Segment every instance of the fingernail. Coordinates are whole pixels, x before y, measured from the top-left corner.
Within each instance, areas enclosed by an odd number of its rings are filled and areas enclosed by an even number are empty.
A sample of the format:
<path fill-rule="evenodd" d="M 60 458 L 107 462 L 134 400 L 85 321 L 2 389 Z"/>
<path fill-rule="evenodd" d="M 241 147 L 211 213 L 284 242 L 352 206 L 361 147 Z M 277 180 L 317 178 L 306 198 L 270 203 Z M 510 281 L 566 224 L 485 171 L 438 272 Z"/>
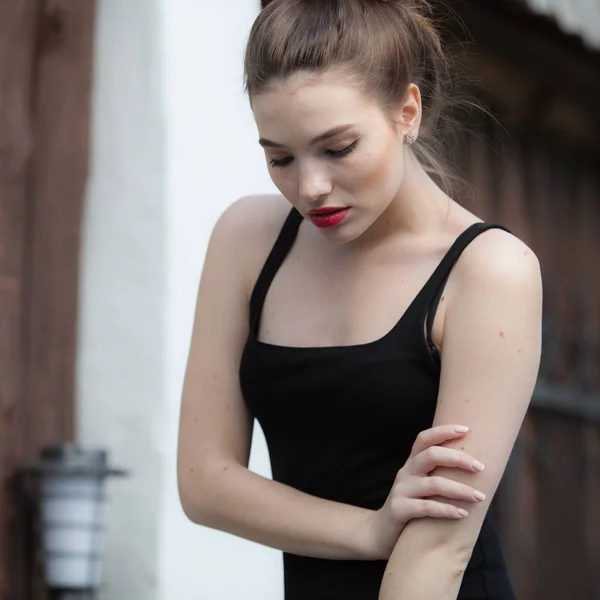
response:
<path fill-rule="evenodd" d="M 474 494 L 475 499 L 479 501 L 481 501 L 485 500 L 486 496 L 484 493 L 477 491 Z"/>
<path fill-rule="evenodd" d="M 455 429 L 456 432 L 461 433 L 465 433 L 469 431 L 469 428 L 465 426 L 456 426 Z"/>
<path fill-rule="evenodd" d="M 468 511 L 467 511 L 463 509 L 459 509 L 458 512 L 461 517 L 465 517 L 468 516 Z"/>
<path fill-rule="evenodd" d="M 472 464 L 472 466 L 475 470 L 480 471 L 480 472 L 484 470 L 484 464 L 478 461 L 474 461 Z"/>

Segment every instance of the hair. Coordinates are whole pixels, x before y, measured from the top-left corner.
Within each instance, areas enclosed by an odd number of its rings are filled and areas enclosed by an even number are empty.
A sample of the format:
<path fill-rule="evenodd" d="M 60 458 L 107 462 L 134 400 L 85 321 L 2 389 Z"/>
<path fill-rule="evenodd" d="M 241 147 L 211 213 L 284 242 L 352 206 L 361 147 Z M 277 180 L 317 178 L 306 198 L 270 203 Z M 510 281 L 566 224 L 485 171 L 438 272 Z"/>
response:
<path fill-rule="evenodd" d="M 456 122 L 451 110 L 463 103 L 472 107 L 472 102 L 455 94 L 457 80 L 450 57 L 445 53 L 440 33 L 434 24 L 432 4 L 424 0 L 261 0 L 262 9 L 252 27 L 245 54 L 245 88 L 250 97 L 263 91 L 274 81 L 283 80 L 299 71 L 323 72 L 332 68 L 338 68 L 361 84 L 366 92 L 374 95 L 387 112 L 397 108 L 406 96 L 409 84 L 414 82 L 420 89 L 422 100 L 422 116 L 418 143 L 411 147 L 422 165 L 448 195 L 453 195 L 458 179 L 450 166 L 444 142 L 455 129 Z"/>

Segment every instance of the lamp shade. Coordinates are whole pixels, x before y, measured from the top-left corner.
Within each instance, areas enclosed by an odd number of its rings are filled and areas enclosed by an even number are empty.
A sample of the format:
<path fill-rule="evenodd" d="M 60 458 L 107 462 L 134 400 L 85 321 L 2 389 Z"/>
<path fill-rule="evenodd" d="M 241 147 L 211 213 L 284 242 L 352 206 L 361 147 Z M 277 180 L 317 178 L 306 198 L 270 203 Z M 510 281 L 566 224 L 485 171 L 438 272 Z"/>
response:
<path fill-rule="evenodd" d="M 40 496 L 39 501 L 41 546 L 44 562 L 46 582 L 50 588 L 69 590 L 92 590 L 98 588 L 101 581 L 102 545 L 105 522 L 105 500 L 104 487 L 106 477 L 113 475 L 125 475 L 124 471 L 108 468 L 107 463 L 107 452 L 102 450 L 85 450 L 77 446 L 70 445 L 58 447 L 47 448 L 42 451 L 39 463 L 32 468 L 40 478 Z"/>

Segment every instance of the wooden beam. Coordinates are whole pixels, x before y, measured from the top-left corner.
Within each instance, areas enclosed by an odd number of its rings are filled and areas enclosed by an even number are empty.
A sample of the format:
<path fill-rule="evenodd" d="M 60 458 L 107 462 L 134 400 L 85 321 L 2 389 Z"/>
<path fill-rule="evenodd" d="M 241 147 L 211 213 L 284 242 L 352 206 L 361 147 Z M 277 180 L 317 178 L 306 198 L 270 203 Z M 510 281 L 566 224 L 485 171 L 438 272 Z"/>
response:
<path fill-rule="evenodd" d="M 452 36 L 462 42 L 473 43 L 473 52 L 481 48 L 528 73 L 532 79 L 540 82 L 546 90 L 583 108 L 598 122 L 598 104 L 600 100 L 600 53 L 593 53 L 586 49 L 578 39 L 564 33 L 552 22 L 531 13 L 518 4 L 504 0 L 449 0 L 440 3 L 440 12 L 447 14 L 447 5 L 454 12 L 442 21 Z"/>
<path fill-rule="evenodd" d="M 13 485 L 15 471 L 26 457 L 25 414 L 23 386 L 24 372 L 23 332 L 24 318 L 24 249 L 26 224 L 27 180 L 30 163 L 33 137 L 30 106 L 32 93 L 35 40 L 36 0 L 14 0 L 0 4 L 0 600 L 21 599 L 25 597 L 27 551 L 22 534 L 24 523 Z"/>
<path fill-rule="evenodd" d="M 72 440 L 74 433 L 74 398 L 80 230 L 88 171 L 92 65 L 95 0 L 46 0 L 40 19 L 39 42 L 35 77 L 36 89 L 33 106 L 36 139 L 32 160 L 31 195 L 28 236 L 27 277 L 29 306 L 26 333 L 28 360 L 27 395 L 30 436 L 36 447 Z"/>
<path fill-rule="evenodd" d="M 14 0 L 0 3 L 0 600 L 41 600 L 46 594 L 35 575 L 31 505 L 21 487 L 13 485 L 19 468 L 35 457 L 44 445 L 68 442 L 74 438 L 75 374 L 80 227 L 88 172 L 90 108 L 95 0 Z"/>

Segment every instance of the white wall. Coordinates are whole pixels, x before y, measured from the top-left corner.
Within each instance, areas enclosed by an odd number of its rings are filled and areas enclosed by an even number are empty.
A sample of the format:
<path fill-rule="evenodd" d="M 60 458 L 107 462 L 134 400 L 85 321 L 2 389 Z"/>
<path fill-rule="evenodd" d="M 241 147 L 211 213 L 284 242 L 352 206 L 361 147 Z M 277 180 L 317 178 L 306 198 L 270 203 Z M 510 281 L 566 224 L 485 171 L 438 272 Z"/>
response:
<path fill-rule="evenodd" d="M 84 444 L 106 446 L 115 463 L 133 470 L 132 479 L 110 482 L 105 578 L 106 598 L 152 600 L 158 596 L 157 581 L 161 509 L 159 492 L 165 481 L 163 427 L 166 411 L 166 380 L 167 242 L 165 188 L 165 173 L 163 81 L 158 33 L 158 6 L 156 0 L 100 0 L 98 4 L 94 82 L 91 172 L 85 208 L 82 255 L 78 371 L 78 436 Z"/>
<path fill-rule="evenodd" d="M 214 223 L 226 206 L 242 195 L 273 190 L 257 140 L 258 136 L 247 100 L 243 94 L 242 65 L 244 43 L 257 12 L 255 0 L 229 0 L 222 2 L 207 0 L 163 0 L 163 21 L 165 46 L 168 167 L 167 194 L 169 209 L 169 296 L 168 300 L 169 368 L 169 441 L 175 440 L 178 415 L 178 404 L 188 347 L 197 285 L 207 242 Z M 175 447 L 168 446 L 162 541 L 162 599 L 225 600 L 239 598 L 262 600 L 279 600 L 282 596 L 281 554 L 226 535 L 190 525 L 181 513 L 175 485 Z M 256 436 L 250 467 L 264 474 L 270 474 L 264 440 L 260 434 Z"/>
<path fill-rule="evenodd" d="M 222 599 L 279 600 L 282 596 L 280 553 L 190 524 L 182 514 L 176 490 L 175 457 L 180 395 L 191 330 L 196 290 L 210 230 L 225 207 L 241 195 L 274 190 L 267 175 L 252 116 L 242 90 L 242 51 L 258 3 L 253 0 L 99 0 L 97 33 L 91 171 L 83 235 L 78 373 L 78 429 L 82 443 L 108 447 L 116 464 L 132 469 L 131 479 L 109 482 L 109 526 L 105 559 L 105 598 L 112 600 Z M 252 451 L 251 468 L 263 474 L 270 474 L 264 439 L 258 430 Z"/>

